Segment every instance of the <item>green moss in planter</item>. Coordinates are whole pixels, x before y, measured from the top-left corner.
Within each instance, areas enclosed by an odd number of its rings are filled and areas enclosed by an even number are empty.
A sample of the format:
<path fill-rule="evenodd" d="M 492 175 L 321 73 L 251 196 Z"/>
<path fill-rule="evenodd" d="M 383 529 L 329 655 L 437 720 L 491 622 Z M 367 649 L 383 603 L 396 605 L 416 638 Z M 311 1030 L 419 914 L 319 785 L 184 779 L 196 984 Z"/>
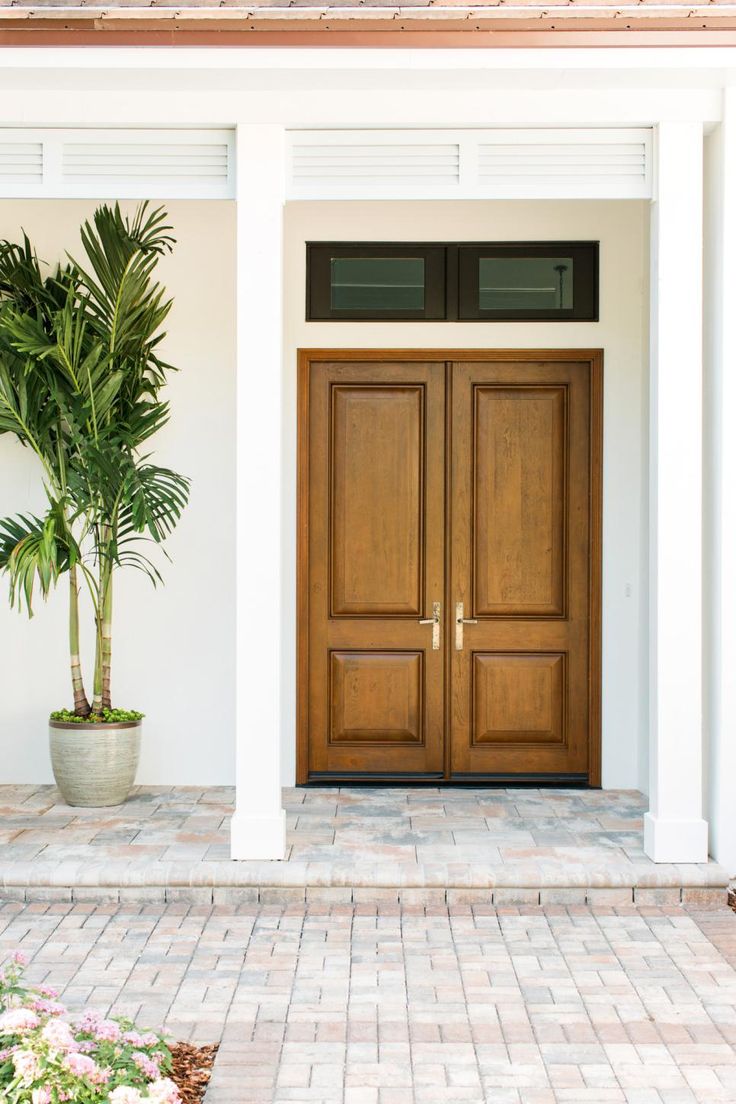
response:
<path fill-rule="evenodd" d="M 67 709 L 53 711 L 50 716 L 51 721 L 79 724 L 106 724 L 141 721 L 145 714 L 134 710 L 114 709 L 104 709 L 101 714 L 90 714 L 86 717 L 80 716 Z"/>

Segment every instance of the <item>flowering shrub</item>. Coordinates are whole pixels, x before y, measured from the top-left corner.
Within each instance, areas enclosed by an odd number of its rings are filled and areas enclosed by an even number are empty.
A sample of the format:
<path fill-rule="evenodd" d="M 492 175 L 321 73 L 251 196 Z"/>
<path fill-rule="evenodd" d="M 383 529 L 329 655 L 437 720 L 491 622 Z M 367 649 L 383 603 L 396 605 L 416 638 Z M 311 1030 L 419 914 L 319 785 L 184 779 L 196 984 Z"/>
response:
<path fill-rule="evenodd" d="M 156 1033 L 139 1031 L 132 1022 L 120 1018 L 107 1019 L 94 1012 L 87 1012 L 74 1023 L 62 1018 L 68 1014 L 65 1006 L 57 1001 L 57 992 L 43 986 L 32 988 L 22 981 L 26 958 L 18 952 L 0 971 L 0 1100 L 18 1104 L 182 1104 L 177 1088 L 167 1075 L 171 1069 L 171 1054 L 163 1039 Z"/>

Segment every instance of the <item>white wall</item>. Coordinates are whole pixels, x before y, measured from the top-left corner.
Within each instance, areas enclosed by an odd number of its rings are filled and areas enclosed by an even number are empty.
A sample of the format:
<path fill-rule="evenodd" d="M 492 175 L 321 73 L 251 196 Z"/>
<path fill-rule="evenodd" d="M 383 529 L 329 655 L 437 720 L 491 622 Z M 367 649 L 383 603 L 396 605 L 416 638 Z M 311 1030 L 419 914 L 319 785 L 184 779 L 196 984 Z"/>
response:
<path fill-rule="evenodd" d="M 286 579 L 283 649 L 285 713 L 282 741 L 283 782 L 294 779 L 295 591 L 296 350 L 300 347 L 602 347 L 605 352 L 603 675 L 603 782 L 606 787 L 646 787 L 646 536 L 645 464 L 648 229 L 646 202 L 548 202 L 488 203 L 292 203 L 285 210 L 285 249 L 284 559 Z M 171 382 L 172 421 L 157 442 L 158 458 L 193 478 L 192 503 L 169 547 L 174 563 L 165 566 L 166 587 L 155 593 L 142 577 L 121 578 L 117 596 L 113 695 L 119 704 L 144 709 L 147 719 L 140 782 L 201 785 L 232 782 L 234 775 L 233 649 L 234 637 L 234 209 L 232 204 L 173 202 L 168 205 L 178 244 L 174 259 L 162 262 L 161 275 L 175 299 L 164 352 L 182 370 Z M 601 240 L 601 321 L 593 323 L 308 323 L 304 322 L 305 240 L 354 239 L 392 240 L 593 239 Z M 0 603 L 0 692 L 0 781 L 50 781 L 44 720 L 49 710 L 68 701 L 65 631 L 66 595 L 60 592 L 30 623 Z M 4 201 L 0 203 L 0 238 L 16 236 L 23 225 L 45 259 L 55 260 L 67 246 L 77 247 L 77 226 L 95 207 L 88 202 Z M 0 515 L 41 505 L 32 460 L 8 437 L 0 439 Z"/>
<path fill-rule="evenodd" d="M 647 751 L 646 524 L 646 414 L 648 287 L 648 205 L 643 202 L 579 201 L 450 202 L 288 203 L 285 231 L 286 310 L 284 439 L 289 453 L 285 461 L 284 525 L 289 591 L 284 597 L 284 685 L 287 689 L 282 754 L 284 783 L 294 781 L 294 650 L 295 447 L 296 393 L 295 350 L 300 347 L 400 347 L 604 348 L 603 733 L 603 786 L 647 789 Z M 599 323 L 308 323 L 304 321 L 306 240 L 563 240 L 571 238 L 601 240 L 601 307 Z"/>
<path fill-rule="evenodd" d="M 154 591 L 146 579 L 134 572 L 119 572 L 115 601 L 113 703 L 146 712 L 140 783 L 207 785 L 232 782 L 234 774 L 234 365 L 234 247 L 235 211 L 232 202 L 174 202 L 167 204 L 177 243 L 174 257 L 161 260 L 160 277 L 175 299 L 163 353 L 181 370 L 170 382 L 171 420 L 155 441 L 156 460 L 192 477 L 192 498 L 181 524 L 167 546 L 174 563 L 161 562 L 166 586 Z M 0 782 L 50 782 L 45 719 L 51 709 L 69 704 L 66 647 L 66 589 L 54 595 L 31 622 L 7 608 L 5 581 L 0 582 Z M 96 206 L 88 201 L 0 201 L 0 238 L 16 239 L 23 226 L 44 260 L 53 262 L 66 250 L 79 251 L 78 225 Z M 34 459 L 7 435 L 0 438 L 0 516 L 43 506 Z"/>

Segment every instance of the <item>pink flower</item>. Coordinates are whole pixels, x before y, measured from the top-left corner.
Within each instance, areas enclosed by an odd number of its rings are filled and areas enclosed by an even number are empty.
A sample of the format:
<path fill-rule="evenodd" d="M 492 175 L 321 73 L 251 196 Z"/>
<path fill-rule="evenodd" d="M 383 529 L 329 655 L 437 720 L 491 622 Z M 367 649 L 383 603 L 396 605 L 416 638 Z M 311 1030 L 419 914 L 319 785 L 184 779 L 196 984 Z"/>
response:
<path fill-rule="evenodd" d="M 24 1085 L 30 1086 L 40 1073 L 40 1067 L 36 1055 L 32 1052 L 28 1050 L 17 1050 L 13 1056 L 13 1062 L 16 1074 L 21 1080 Z"/>
<path fill-rule="evenodd" d="M 51 1090 L 47 1087 L 33 1089 L 31 1096 L 31 1100 L 32 1104 L 51 1104 L 52 1097 L 51 1096 Z"/>
<path fill-rule="evenodd" d="M 27 955 L 21 951 L 16 951 L 12 956 L 12 962 L 20 966 L 26 966 L 29 960 Z"/>
<path fill-rule="evenodd" d="M 102 1019 L 101 1013 L 88 1009 L 78 1021 L 78 1027 L 80 1031 L 87 1032 L 93 1032 Z"/>
<path fill-rule="evenodd" d="M 128 1031 L 123 1034 L 122 1038 L 124 1042 L 136 1047 L 142 1047 L 146 1045 L 144 1037 L 141 1033 L 133 1031 Z"/>
<path fill-rule="evenodd" d="M 77 1045 L 71 1028 L 66 1022 L 58 1020 L 50 1020 L 44 1027 L 41 1033 L 42 1037 L 52 1050 L 61 1051 L 73 1051 L 77 1049 Z"/>
<path fill-rule="evenodd" d="M 160 1037 L 157 1034 L 150 1032 L 143 1035 L 142 1045 L 146 1047 L 153 1047 L 158 1045 L 161 1041 Z"/>
<path fill-rule="evenodd" d="M 32 1006 L 34 1010 L 47 1015 L 54 1016 L 61 1015 L 67 1011 L 64 1005 L 55 1001 L 44 999 L 39 999 L 34 1001 Z"/>
<path fill-rule="evenodd" d="M 42 996 L 50 999 L 54 999 L 58 998 L 59 994 L 57 990 L 45 985 L 38 986 L 38 991 Z"/>
<path fill-rule="evenodd" d="M 34 1029 L 39 1026 L 39 1018 L 33 1010 L 25 1008 L 18 1008 L 9 1010 L 0 1015 L 0 1035 L 7 1034 L 20 1034 Z"/>
<path fill-rule="evenodd" d="M 121 1038 L 122 1032 L 120 1027 L 115 1021 L 102 1019 L 98 1021 L 91 1029 L 95 1037 L 98 1042 L 116 1042 Z"/>
<path fill-rule="evenodd" d="M 110 1104 L 141 1104 L 143 1098 L 139 1090 L 130 1086 L 120 1086 L 112 1091 L 108 1099 Z"/>
<path fill-rule="evenodd" d="M 148 1098 L 151 1104 L 181 1104 L 181 1098 L 177 1087 L 173 1081 L 167 1078 L 154 1081 L 148 1088 Z"/>
<path fill-rule="evenodd" d="M 135 1052 L 131 1055 L 132 1060 L 145 1076 L 152 1080 L 158 1077 L 160 1073 L 158 1062 L 154 1059 L 146 1054 L 141 1052 Z"/>
<path fill-rule="evenodd" d="M 89 1057 L 78 1053 L 70 1053 L 64 1058 L 63 1063 L 66 1068 L 73 1074 L 78 1077 L 85 1077 L 91 1079 L 95 1079 L 100 1072 L 97 1063 Z"/>

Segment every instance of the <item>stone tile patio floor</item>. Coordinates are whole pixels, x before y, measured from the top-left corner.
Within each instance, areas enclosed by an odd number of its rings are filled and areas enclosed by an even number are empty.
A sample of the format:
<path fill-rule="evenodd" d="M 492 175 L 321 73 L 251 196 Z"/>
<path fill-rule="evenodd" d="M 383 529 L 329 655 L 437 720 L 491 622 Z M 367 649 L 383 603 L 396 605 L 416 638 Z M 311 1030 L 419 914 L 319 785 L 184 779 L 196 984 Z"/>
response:
<path fill-rule="evenodd" d="M 174 1037 L 222 1042 L 206 1104 L 595 1104 L 713 1104 L 736 1101 L 736 915 L 725 909 L 698 914 L 685 908 L 635 908 L 443 906 L 404 908 L 395 905 L 207 906 L 175 904 L 11 903 L 0 904 L 0 954 L 20 947 L 31 956 L 30 979 L 63 988 L 66 1001 L 77 1010 L 85 1003 L 167 1029 Z"/>
<path fill-rule="evenodd" d="M 122 807 L 94 810 L 69 808 L 53 786 L 4 786 L 0 788 L 0 887 L 16 898 L 189 900 L 201 903 L 265 903 L 312 900 L 353 903 L 378 899 L 407 903 L 451 903 L 473 899 L 490 903 L 673 903 L 682 899 L 694 903 L 716 893 L 723 901 L 729 874 L 715 863 L 678 866 L 652 863 L 642 851 L 642 818 L 647 799 L 635 791 L 456 788 L 302 788 L 283 791 L 288 820 L 288 850 L 286 862 L 230 862 L 228 832 L 234 797 L 233 789 L 159 788 L 139 787 Z"/>

